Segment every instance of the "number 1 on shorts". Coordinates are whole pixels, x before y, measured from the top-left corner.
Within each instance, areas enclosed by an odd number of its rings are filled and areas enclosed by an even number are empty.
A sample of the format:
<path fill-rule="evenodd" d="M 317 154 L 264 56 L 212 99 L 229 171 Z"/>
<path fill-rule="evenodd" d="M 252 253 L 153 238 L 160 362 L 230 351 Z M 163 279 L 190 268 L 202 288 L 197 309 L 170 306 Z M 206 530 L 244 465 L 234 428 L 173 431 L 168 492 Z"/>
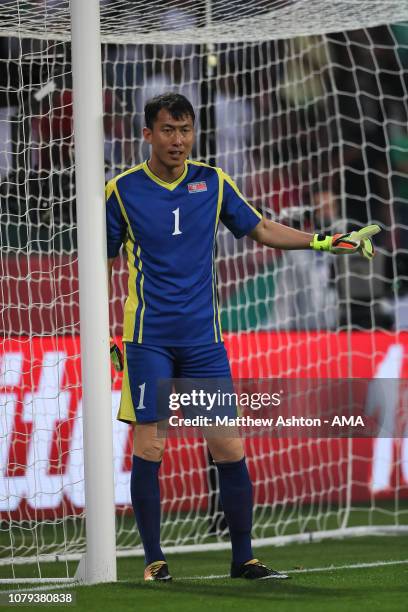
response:
<path fill-rule="evenodd" d="M 138 410 L 145 409 L 146 407 L 144 404 L 144 399 L 145 389 L 146 383 L 142 383 L 144 384 L 139 385 L 140 391 L 140 399 L 139 404 L 136 409 Z"/>

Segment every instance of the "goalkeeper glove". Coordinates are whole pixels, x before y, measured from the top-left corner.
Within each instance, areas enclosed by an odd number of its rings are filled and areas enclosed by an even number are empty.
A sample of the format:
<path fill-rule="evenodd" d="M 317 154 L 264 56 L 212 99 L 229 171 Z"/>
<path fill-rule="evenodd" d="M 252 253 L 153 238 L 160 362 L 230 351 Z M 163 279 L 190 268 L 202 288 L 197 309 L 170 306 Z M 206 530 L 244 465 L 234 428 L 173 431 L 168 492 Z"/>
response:
<path fill-rule="evenodd" d="M 332 236 L 328 236 L 323 234 L 314 234 L 313 239 L 310 245 L 314 250 L 323 251 L 328 251 L 335 254 L 350 254 L 358 252 L 366 258 L 370 260 L 374 257 L 374 248 L 371 237 L 380 231 L 380 227 L 374 224 L 365 227 L 360 230 L 344 234 L 336 234 Z"/>
<path fill-rule="evenodd" d="M 112 364 L 115 370 L 119 372 L 123 371 L 124 367 L 123 356 L 121 351 L 117 344 L 116 344 L 112 338 L 110 338 L 110 356 Z"/>

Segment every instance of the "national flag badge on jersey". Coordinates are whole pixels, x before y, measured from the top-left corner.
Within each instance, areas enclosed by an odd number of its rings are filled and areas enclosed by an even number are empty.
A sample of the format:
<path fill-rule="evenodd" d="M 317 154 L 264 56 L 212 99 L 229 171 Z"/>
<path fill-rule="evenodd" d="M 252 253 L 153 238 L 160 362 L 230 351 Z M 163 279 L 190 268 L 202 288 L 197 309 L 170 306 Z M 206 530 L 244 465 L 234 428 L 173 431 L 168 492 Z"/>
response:
<path fill-rule="evenodd" d="M 189 193 L 194 193 L 207 191 L 207 186 L 206 181 L 199 181 L 201 182 L 188 183 L 188 189 Z"/>

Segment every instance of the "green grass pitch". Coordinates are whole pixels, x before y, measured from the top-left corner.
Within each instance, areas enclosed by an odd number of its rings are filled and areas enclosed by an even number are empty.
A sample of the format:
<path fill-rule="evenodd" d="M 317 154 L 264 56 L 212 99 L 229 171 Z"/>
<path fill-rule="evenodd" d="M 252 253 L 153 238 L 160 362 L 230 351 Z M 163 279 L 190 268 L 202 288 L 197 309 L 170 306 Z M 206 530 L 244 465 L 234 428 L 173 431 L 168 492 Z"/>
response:
<path fill-rule="evenodd" d="M 229 572 L 229 551 L 169 555 L 168 560 L 173 579 L 172 583 L 143 583 L 143 558 L 118 558 L 118 582 L 88 587 L 65 587 L 60 591 L 74 590 L 76 594 L 76 605 L 70 608 L 75 611 L 98 610 L 109 612 L 160 610 L 167 612 L 202 612 L 235 610 L 241 612 L 272 610 L 279 612 L 328 612 L 355 611 L 408 612 L 408 536 L 372 536 L 275 547 L 256 548 L 255 553 L 261 560 L 277 569 L 291 571 L 291 580 L 250 582 L 243 580 L 233 580 L 222 576 Z M 65 564 L 61 563 L 61 573 L 66 570 Z M 44 573 L 52 569 L 43 566 Z M 55 563 L 51 574 L 56 575 Z"/>

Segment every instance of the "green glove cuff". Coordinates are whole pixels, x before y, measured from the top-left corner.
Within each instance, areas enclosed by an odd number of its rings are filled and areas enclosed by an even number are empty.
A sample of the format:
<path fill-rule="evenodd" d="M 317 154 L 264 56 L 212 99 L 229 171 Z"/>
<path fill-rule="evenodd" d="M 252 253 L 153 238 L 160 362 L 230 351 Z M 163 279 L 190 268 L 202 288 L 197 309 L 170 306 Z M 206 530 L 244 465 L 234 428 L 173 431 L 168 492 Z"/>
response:
<path fill-rule="evenodd" d="M 311 248 L 318 251 L 330 251 L 332 244 L 332 236 L 328 236 L 324 234 L 314 234 L 312 242 L 310 244 Z"/>
<path fill-rule="evenodd" d="M 123 358 L 122 354 L 119 348 L 116 344 L 113 344 L 110 349 L 110 355 L 113 366 L 115 370 L 119 372 L 123 371 L 124 367 Z"/>

